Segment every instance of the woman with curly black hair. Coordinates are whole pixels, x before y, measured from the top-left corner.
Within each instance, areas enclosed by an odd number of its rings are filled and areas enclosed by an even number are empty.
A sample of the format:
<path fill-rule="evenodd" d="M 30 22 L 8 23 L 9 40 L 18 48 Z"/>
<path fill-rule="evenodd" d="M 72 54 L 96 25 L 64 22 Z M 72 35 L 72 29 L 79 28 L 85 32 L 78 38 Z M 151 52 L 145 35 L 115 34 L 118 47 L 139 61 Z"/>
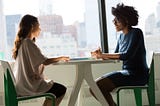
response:
<path fill-rule="evenodd" d="M 116 7 L 112 7 L 112 13 L 114 17 L 113 22 L 117 31 L 122 31 L 122 32 L 119 37 L 115 51 L 115 53 L 102 53 L 100 49 L 98 49 L 93 52 L 91 52 L 91 54 L 94 58 L 109 59 L 118 59 L 123 61 L 122 70 L 116 71 L 111 72 L 104 75 L 96 80 L 97 84 L 107 101 L 109 105 L 110 106 L 116 106 L 116 103 L 114 102 L 110 92 L 114 89 L 121 86 L 134 86 L 145 85 L 148 81 L 149 71 L 146 61 L 146 52 L 142 30 L 138 28 L 132 28 L 138 24 L 138 20 L 139 16 L 137 10 L 133 9 L 135 8 L 131 6 L 126 6 L 122 3 L 121 5 L 120 3 L 116 5 L 118 6 Z M 92 91 L 91 92 L 93 96 L 95 96 Z"/>

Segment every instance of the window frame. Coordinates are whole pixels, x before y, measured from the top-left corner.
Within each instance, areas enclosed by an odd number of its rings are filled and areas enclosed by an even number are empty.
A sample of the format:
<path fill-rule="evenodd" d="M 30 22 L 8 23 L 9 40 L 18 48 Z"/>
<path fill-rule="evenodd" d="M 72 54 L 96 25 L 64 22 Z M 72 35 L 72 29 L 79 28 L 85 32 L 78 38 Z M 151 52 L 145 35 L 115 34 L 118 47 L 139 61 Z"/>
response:
<path fill-rule="evenodd" d="M 108 53 L 109 52 L 108 43 L 108 39 L 107 26 L 106 11 L 105 0 L 98 0 L 98 4 L 99 16 L 100 30 L 100 34 L 101 46 L 102 50 L 104 53 Z"/>

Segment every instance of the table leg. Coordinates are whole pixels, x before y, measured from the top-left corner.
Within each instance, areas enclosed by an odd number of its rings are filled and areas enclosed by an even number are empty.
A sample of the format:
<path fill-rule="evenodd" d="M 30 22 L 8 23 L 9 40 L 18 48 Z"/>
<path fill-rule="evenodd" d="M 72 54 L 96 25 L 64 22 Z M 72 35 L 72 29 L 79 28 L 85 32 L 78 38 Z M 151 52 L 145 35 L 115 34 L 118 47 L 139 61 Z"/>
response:
<path fill-rule="evenodd" d="M 81 87 L 82 82 L 83 82 L 84 77 L 84 73 L 85 69 L 84 71 L 83 66 L 80 65 L 82 64 L 77 64 L 76 67 L 76 75 L 74 84 L 73 89 L 71 93 L 71 95 L 69 101 L 68 106 L 75 106 L 76 101 L 78 96 L 79 91 Z"/>
<path fill-rule="evenodd" d="M 88 84 L 95 95 L 98 99 L 99 101 L 102 105 L 103 106 L 107 106 L 108 104 L 105 99 L 103 95 L 95 82 L 93 78 L 92 72 L 91 69 L 91 64 L 84 64 L 84 66 L 83 66 L 85 71 L 84 72 L 84 78 Z"/>
<path fill-rule="evenodd" d="M 84 106 L 84 101 L 83 103 L 84 97 L 84 88 L 81 87 L 80 91 L 79 92 L 77 102 L 77 106 Z M 83 82 L 82 85 L 80 86 L 83 86 Z"/>

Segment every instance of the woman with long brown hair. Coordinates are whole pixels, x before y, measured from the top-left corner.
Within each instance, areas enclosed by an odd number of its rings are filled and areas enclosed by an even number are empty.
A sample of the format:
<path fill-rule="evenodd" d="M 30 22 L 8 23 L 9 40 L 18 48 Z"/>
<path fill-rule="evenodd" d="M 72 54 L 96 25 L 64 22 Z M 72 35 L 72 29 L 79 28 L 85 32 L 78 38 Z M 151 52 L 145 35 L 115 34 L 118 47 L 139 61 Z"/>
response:
<path fill-rule="evenodd" d="M 35 39 L 39 36 L 41 29 L 40 30 L 40 25 L 38 21 L 37 17 L 30 15 L 26 14 L 28 15 L 23 16 L 20 22 L 19 27 L 18 33 L 17 33 L 15 42 L 14 43 L 13 53 L 13 57 L 15 60 L 14 68 L 13 72 L 16 80 L 16 89 L 18 96 L 25 96 L 30 95 L 39 94 L 47 92 L 52 93 L 56 96 L 56 106 L 60 106 L 59 105 L 64 96 L 66 92 L 66 88 L 64 85 L 54 82 L 52 81 L 54 80 L 45 80 L 43 72 L 45 64 L 46 65 L 60 61 L 68 61 L 69 59 L 70 58 L 66 56 L 62 56 L 54 58 L 48 58 L 43 55 L 40 50 L 35 43 Z M 51 106 L 51 100 L 46 98 L 45 102 L 44 102 L 43 106 Z"/>

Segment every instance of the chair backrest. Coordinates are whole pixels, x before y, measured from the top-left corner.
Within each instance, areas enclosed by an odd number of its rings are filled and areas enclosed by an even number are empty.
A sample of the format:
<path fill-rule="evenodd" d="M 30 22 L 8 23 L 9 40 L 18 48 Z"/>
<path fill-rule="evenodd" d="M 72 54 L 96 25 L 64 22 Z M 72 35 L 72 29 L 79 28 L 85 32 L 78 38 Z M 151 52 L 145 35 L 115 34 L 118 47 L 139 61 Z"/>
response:
<path fill-rule="evenodd" d="M 150 68 L 152 64 L 152 62 L 154 58 L 154 52 L 150 51 L 152 52 L 147 53 L 146 58 L 147 56 L 147 64 L 149 67 Z"/>
<path fill-rule="evenodd" d="M 10 74 L 12 78 L 14 84 L 15 86 L 15 78 L 13 74 L 12 69 L 10 65 L 7 61 L 1 60 L 0 60 L 2 67 L 4 71 L 5 72 L 8 68 L 10 70 Z"/>
<path fill-rule="evenodd" d="M 17 102 L 17 93 L 16 92 L 14 80 L 15 80 L 10 66 L 8 62 L 6 61 L 4 61 L 0 60 L 1 62 L 2 68 L 3 66 L 4 74 L 4 88 L 5 92 L 4 90 L 5 94 L 5 102 L 6 106 L 16 106 Z"/>
<path fill-rule="evenodd" d="M 150 62 L 149 71 L 149 80 L 148 84 L 151 88 L 153 86 L 154 88 L 154 52 L 152 55 L 152 58 Z"/>

